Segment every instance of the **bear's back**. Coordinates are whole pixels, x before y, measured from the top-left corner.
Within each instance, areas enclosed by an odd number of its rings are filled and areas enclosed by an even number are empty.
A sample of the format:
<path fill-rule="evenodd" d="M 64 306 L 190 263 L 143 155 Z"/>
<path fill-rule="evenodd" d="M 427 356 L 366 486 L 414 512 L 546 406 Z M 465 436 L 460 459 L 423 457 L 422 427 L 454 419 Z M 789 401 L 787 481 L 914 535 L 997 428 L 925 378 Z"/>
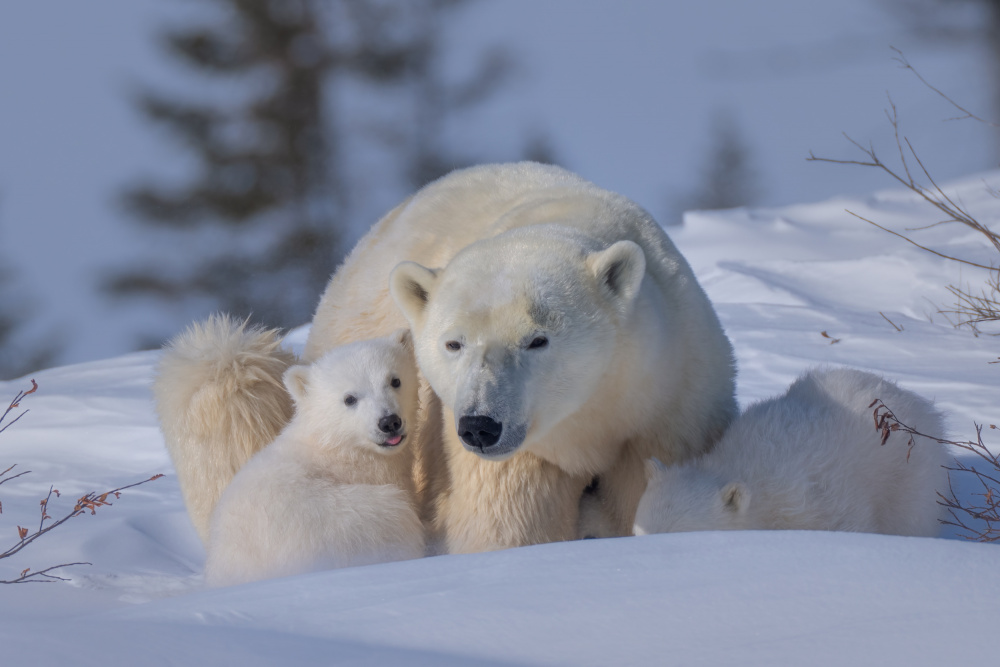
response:
<path fill-rule="evenodd" d="M 929 535 L 938 533 L 936 521 L 940 513 L 935 492 L 944 488 L 947 476 L 941 466 L 945 459 L 943 447 L 932 441 L 918 437 L 910 449 L 905 434 L 894 434 L 884 446 L 869 404 L 879 398 L 891 407 L 901 420 L 928 434 L 941 433 L 942 417 L 930 402 L 872 374 L 850 369 L 812 371 L 794 382 L 786 394 L 751 406 L 733 425 L 714 452 L 708 455 L 713 467 L 733 479 L 744 480 L 751 489 L 753 521 L 760 528 L 798 528 Z"/>

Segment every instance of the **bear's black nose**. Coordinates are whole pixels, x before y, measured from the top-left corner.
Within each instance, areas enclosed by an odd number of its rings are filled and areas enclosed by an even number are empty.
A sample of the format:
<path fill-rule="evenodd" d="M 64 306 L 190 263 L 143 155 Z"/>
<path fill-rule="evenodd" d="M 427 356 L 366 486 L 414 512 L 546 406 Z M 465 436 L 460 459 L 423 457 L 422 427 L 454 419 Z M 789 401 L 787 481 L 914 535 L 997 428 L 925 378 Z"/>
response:
<path fill-rule="evenodd" d="M 380 430 L 385 433 L 390 434 L 397 432 L 401 426 L 401 418 L 395 414 L 382 417 L 379 421 L 378 424 Z"/>
<path fill-rule="evenodd" d="M 502 430 L 502 424 L 487 416 L 474 415 L 460 417 L 458 424 L 458 431 L 461 438 L 467 445 L 483 450 L 495 445 L 499 441 Z"/>

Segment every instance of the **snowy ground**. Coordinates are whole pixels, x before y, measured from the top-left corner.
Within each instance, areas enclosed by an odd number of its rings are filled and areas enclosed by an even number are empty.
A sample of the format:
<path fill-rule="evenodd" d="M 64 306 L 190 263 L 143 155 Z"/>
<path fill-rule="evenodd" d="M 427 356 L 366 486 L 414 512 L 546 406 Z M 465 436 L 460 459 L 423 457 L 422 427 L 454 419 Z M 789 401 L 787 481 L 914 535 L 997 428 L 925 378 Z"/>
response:
<path fill-rule="evenodd" d="M 321 573 L 221 590 L 204 590 L 200 581 L 204 553 L 183 509 L 179 489 L 153 416 L 148 384 L 158 353 L 137 353 L 120 358 L 38 372 L 39 391 L 24 400 L 30 412 L 0 437 L 0 463 L 33 472 L 1 486 L 0 549 L 16 542 L 16 526 L 36 525 L 39 502 L 53 482 L 63 495 L 49 510 L 54 517 L 85 492 L 111 489 L 163 472 L 165 477 L 123 494 L 113 505 L 70 521 L 0 567 L 0 578 L 10 578 L 22 570 L 78 560 L 93 563 L 64 570 L 71 582 L 6 586 L 0 592 L 0 652 L 4 664 L 60 665 L 135 664 L 397 664 L 748 665 L 989 664 L 996 658 L 992 630 L 1000 619 L 997 547 L 966 542 L 947 530 L 942 540 L 805 532 L 695 533 L 555 544 L 485 554 L 451 556 Z M 714 301 L 738 354 L 741 404 L 781 392 L 802 370 L 819 364 L 846 365 L 877 371 L 935 400 L 950 414 L 953 435 L 970 437 L 974 423 L 997 423 L 996 340 L 954 329 L 936 310 L 951 303 L 943 285 L 960 280 L 977 284 L 984 276 L 941 261 L 848 215 L 845 208 L 897 229 L 934 223 L 940 218 L 907 193 L 892 191 L 860 199 L 778 209 L 688 214 L 684 227 L 669 230 Z M 973 234 L 938 227 L 916 233 L 935 249 L 989 261 L 989 251 Z M 981 176 L 954 185 L 953 193 L 987 222 L 1000 216 L 1000 202 L 988 196 Z M 31 385 L 23 380 L 0 384 L 0 399 Z M 1000 172 L 984 178 L 1000 186 Z"/>

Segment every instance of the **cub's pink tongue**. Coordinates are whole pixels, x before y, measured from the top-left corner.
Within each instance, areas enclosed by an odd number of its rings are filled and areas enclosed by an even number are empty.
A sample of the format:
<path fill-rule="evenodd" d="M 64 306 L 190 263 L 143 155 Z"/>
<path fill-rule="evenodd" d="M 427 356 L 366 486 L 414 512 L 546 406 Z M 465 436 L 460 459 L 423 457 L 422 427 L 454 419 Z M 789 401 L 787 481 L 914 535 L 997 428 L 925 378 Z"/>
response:
<path fill-rule="evenodd" d="M 393 446 L 398 444 L 402 439 L 402 435 L 397 435 L 386 439 L 385 443 Z"/>

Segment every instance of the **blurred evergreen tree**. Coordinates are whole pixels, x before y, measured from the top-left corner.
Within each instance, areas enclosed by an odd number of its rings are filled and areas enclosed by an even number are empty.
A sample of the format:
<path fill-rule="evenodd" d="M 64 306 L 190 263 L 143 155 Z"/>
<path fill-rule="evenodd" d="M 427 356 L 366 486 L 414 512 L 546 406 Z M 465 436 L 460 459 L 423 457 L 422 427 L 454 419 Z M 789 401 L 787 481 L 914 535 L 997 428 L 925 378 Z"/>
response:
<path fill-rule="evenodd" d="M 370 153 L 374 144 L 390 152 L 392 173 L 380 173 L 379 181 L 397 182 L 408 191 L 452 169 L 473 162 L 472 156 L 453 155 L 444 145 L 444 127 L 450 117 L 486 99 L 502 82 L 511 67 L 503 52 L 488 51 L 464 82 L 447 82 L 442 69 L 439 28 L 445 17 L 467 0 L 212 0 L 211 4 L 223 14 L 222 20 L 166 32 L 163 41 L 171 56 L 218 83 L 218 90 L 205 91 L 209 101 L 191 102 L 149 90 L 138 97 L 141 110 L 182 144 L 198 163 L 197 178 L 176 188 L 149 181 L 130 188 L 123 198 L 128 209 L 144 224 L 188 234 L 188 246 L 172 255 L 185 257 L 185 266 L 166 268 L 148 262 L 113 275 L 105 285 L 111 295 L 156 297 L 175 301 L 200 299 L 201 311 L 217 309 L 275 326 L 292 327 L 309 321 L 322 289 L 347 249 L 344 245 L 355 205 L 370 185 L 356 175 L 359 149 Z M 392 108 L 393 114 L 359 112 L 357 100 L 369 95 L 382 100 L 380 109 Z"/>
<path fill-rule="evenodd" d="M 669 220 L 678 225 L 681 221 L 683 212 L 689 210 L 718 210 L 751 205 L 757 202 L 760 196 L 759 180 L 752 164 L 750 150 L 739 126 L 732 114 L 728 112 L 716 112 L 711 127 L 711 145 L 702 163 L 699 183 L 693 192 L 677 199 L 673 207 L 676 213 Z"/>
<path fill-rule="evenodd" d="M 29 297 L 21 293 L 17 286 L 16 275 L 4 265 L 0 265 L 0 380 L 13 379 L 31 372 L 47 368 L 52 365 L 60 348 L 51 337 L 30 341 L 24 330 L 32 312 Z"/>

